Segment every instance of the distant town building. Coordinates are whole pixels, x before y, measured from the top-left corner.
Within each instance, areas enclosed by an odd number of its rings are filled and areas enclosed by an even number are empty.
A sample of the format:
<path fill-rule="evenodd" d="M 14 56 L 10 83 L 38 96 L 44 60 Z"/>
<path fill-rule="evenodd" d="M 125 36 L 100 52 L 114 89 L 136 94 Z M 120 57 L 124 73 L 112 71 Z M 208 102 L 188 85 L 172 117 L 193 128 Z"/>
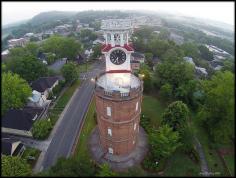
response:
<path fill-rule="evenodd" d="M 205 68 L 195 66 L 195 70 L 197 75 L 206 77 L 208 74 Z"/>
<path fill-rule="evenodd" d="M 8 40 L 8 44 L 9 48 L 10 48 L 19 47 L 17 46 L 21 47 L 25 46 L 27 42 L 28 41 L 24 38 L 20 38 L 18 39 L 14 39 Z"/>
<path fill-rule="evenodd" d="M 93 41 L 93 45 L 102 44 L 104 44 L 105 39 L 102 37 L 101 37 L 97 38 L 97 39 Z"/>
<path fill-rule="evenodd" d="M 30 37 L 34 36 L 34 33 L 27 33 L 23 36 L 26 37 Z"/>
<path fill-rule="evenodd" d="M 184 59 L 184 60 L 189 63 L 194 65 L 195 67 L 195 63 L 194 63 L 192 58 L 187 56 L 182 58 Z"/>
<path fill-rule="evenodd" d="M 3 62 L 7 57 L 9 54 L 9 50 L 8 49 L 4 50 L 1 54 L 1 58 Z"/>

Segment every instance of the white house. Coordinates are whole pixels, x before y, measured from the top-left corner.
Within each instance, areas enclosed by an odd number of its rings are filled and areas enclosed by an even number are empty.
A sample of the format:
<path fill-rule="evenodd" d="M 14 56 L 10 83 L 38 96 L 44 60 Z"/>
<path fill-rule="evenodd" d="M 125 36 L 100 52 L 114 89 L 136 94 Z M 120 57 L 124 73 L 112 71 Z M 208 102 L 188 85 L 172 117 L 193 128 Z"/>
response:
<path fill-rule="evenodd" d="M 45 97 L 42 97 L 42 94 L 39 92 L 35 90 L 33 90 L 32 95 L 32 96 L 28 98 L 29 100 L 27 104 L 27 106 L 34 107 L 43 107 L 49 103 L 50 102 L 49 100 L 45 100 Z"/>

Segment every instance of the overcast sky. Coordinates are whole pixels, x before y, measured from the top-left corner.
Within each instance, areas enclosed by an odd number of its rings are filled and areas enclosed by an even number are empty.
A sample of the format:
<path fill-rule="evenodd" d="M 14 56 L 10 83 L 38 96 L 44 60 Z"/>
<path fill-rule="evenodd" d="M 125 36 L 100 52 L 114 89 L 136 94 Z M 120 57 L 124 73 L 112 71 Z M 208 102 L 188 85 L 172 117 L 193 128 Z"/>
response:
<path fill-rule="evenodd" d="M 229 24 L 234 25 L 234 2 L 2 2 L 2 23 L 3 25 L 15 22 L 22 20 L 29 19 L 41 12 L 49 11 L 53 10 L 64 11 L 72 11 L 95 10 L 149 10 L 156 11 L 177 12 L 187 16 L 198 17 L 224 22 Z"/>

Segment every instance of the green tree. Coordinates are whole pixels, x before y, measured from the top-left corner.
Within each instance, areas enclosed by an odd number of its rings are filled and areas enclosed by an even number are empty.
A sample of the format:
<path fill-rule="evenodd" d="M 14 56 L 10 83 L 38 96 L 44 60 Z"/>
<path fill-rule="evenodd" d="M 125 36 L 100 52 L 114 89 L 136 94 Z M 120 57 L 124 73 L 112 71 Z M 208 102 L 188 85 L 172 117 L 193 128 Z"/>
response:
<path fill-rule="evenodd" d="M 165 110 L 162 116 L 162 124 L 166 124 L 170 126 L 174 131 L 179 131 L 180 133 L 183 132 L 187 125 L 187 122 L 189 114 L 189 110 L 186 104 L 185 104 L 181 101 L 174 101 L 176 102 L 172 102 Z"/>
<path fill-rule="evenodd" d="M 39 139 L 45 139 L 48 135 L 50 132 L 52 128 L 52 125 L 50 119 L 42 119 L 37 121 L 33 124 L 32 133 L 34 138 Z"/>
<path fill-rule="evenodd" d="M 6 72 L 2 73 L 2 114 L 4 114 L 8 109 L 13 108 L 20 108 L 24 106 L 27 101 L 28 97 L 30 97 L 32 92 L 32 90 L 26 81 L 19 76 L 18 74 L 14 74 L 10 72 L 4 73 Z"/>
<path fill-rule="evenodd" d="M 235 73 L 235 63 L 233 58 L 229 58 L 225 59 L 225 61 L 223 62 L 223 66 L 222 71 L 226 71 L 227 70 L 232 72 Z"/>
<path fill-rule="evenodd" d="M 212 139 L 216 143 L 222 143 L 229 142 L 230 139 L 234 138 L 234 110 L 235 106 L 234 92 L 235 90 L 234 85 L 234 81 L 235 77 L 234 74 L 228 71 L 223 72 L 217 72 L 210 80 L 206 80 L 202 81 L 202 89 L 203 87 L 205 101 L 199 112 L 198 117 L 202 120 L 208 131 Z"/>
<path fill-rule="evenodd" d="M 167 83 L 169 83 L 173 88 L 173 92 L 175 92 L 176 88 L 194 78 L 194 66 L 184 61 L 182 60 L 184 59 L 177 59 L 175 60 L 167 60 L 161 63 L 156 66 L 155 74 L 155 78 L 159 86 L 161 86 Z"/>
<path fill-rule="evenodd" d="M 36 57 L 39 51 L 39 47 L 36 43 L 32 42 L 28 43 L 27 43 L 25 47 L 26 52 L 27 51 L 32 55 Z"/>
<path fill-rule="evenodd" d="M 59 177 L 57 176 L 66 177 L 82 177 L 86 176 L 87 177 L 94 176 L 95 174 L 95 167 L 92 161 L 82 157 L 83 158 L 78 159 L 78 158 L 71 157 L 67 159 L 65 158 L 59 158 L 56 164 L 47 171 L 45 172 L 40 173 L 41 176 L 54 176 Z"/>
<path fill-rule="evenodd" d="M 46 53 L 46 59 L 49 65 L 50 64 L 51 64 L 55 62 L 56 58 L 55 54 L 51 53 Z"/>
<path fill-rule="evenodd" d="M 151 150 L 152 156 L 158 159 L 164 158 L 168 158 L 181 144 L 179 141 L 180 139 L 179 134 L 177 131 L 173 131 L 172 128 L 167 125 L 160 126 L 158 130 L 153 130 L 149 135 L 149 142 L 151 146 Z"/>
<path fill-rule="evenodd" d="M 199 80 L 192 79 L 194 80 L 190 80 L 185 83 L 184 83 L 177 88 L 175 92 L 174 97 L 178 100 L 180 100 L 192 107 L 192 109 L 198 109 L 194 107 L 198 106 L 197 105 L 194 95 L 195 92 L 197 91 L 199 82 L 197 81 Z"/>
<path fill-rule="evenodd" d="M 139 74 L 144 75 L 143 79 L 144 83 L 144 92 L 150 92 L 150 91 L 152 88 L 152 82 L 151 78 L 150 71 L 149 67 L 145 64 L 141 64 L 139 71 Z"/>
<path fill-rule="evenodd" d="M 101 56 L 102 55 L 101 50 L 101 46 L 99 43 L 97 46 L 96 44 L 93 48 L 93 52 L 94 51 L 92 55 L 92 57 L 96 59 L 97 58 Z"/>
<path fill-rule="evenodd" d="M 172 86 L 170 84 L 166 83 L 167 84 L 162 85 L 160 89 L 160 95 L 163 99 L 170 100 L 172 97 Z"/>
<path fill-rule="evenodd" d="M 194 58 L 198 58 L 200 57 L 199 53 L 200 54 L 197 44 L 193 42 L 190 43 L 190 42 L 186 43 L 185 43 L 181 45 L 182 50 L 183 49 L 185 57 L 186 56 L 188 56 Z"/>
<path fill-rule="evenodd" d="M 209 50 L 206 46 L 202 45 L 201 45 L 197 48 L 199 48 L 200 54 L 203 59 L 210 61 L 214 59 L 213 57 L 213 53 L 210 51 Z"/>
<path fill-rule="evenodd" d="M 158 38 L 162 40 L 168 40 L 170 36 L 170 32 L 166 29 L 162 28 L 164 29 L 161 29 L 159 35 L 158 33 Z"/>
<path fill-rule="evenodd" d="M 23 176 L 30 176 L 31 174 L 31 169 L 29 164 L 27 164 L 26 160 L 21 158 L 17 156 L 8 156 L 2 155 L 1 158 L 2 176 L 8 176 L 13 177 L 18 176 L 16 177 Z"/>
<path fill-rule="evenodd" d="M 118 175 L 117 174 L 111 170 L 109 164 L 105 163 L 99 166 L 100 168 L 100 169 L 97 175 L 99 177 L 110 177 Z"/>
<path fill-rule="evenodd" d="M 42 45 L 43 50 L 46 52 L 48 52 L 55 53 L 57 57 L 62 58 L 67 58 L 73 60 L 74 60 L 79 52 L 81 52 L 81 44 L 74 39 L 75 38 L 70 38 L 58 36 L 57 37 L 56 35 L 51 37 L 46 40 L 45 41 Z"/>
<path fill-rule="evenodd" d="M 48 74 L 48 70 L 46 66 L 34 56 L 32 55 L 26 54 L 22 54 L 24 55 L 15 56 L 11 56 L 9 60 L 6 64 L 8 70 L 10 70 L 15 73 L 19 74 L 19 75 L 30 83 L 31 82 L 39 78 L 40 77 L 47 76 Z"/>
<path fill-rule="evenodd" d="M 76 64 L 72 62 L 70 62 L 66 64 L 62 67 L 61 71 L 62 69 L 62 74 L 66 81 L 67 82 L 71 82 L 77 80 L 79 76 Z"/>
<path fill-rule="evenodd" d="M 151 53 L 145 53 L 145 61 L 147 65 L 151 68 L 154 66 L 153 61 L 153 54 Z"/>

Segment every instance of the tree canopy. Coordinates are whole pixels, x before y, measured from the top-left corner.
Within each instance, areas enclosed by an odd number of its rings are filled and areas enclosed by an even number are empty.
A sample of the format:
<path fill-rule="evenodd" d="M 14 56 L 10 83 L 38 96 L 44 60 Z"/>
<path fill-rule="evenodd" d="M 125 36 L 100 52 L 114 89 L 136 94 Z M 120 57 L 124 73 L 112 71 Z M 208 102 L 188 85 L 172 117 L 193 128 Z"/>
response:
<path fill-rule="evenodd" d="M 8 109 L 13 108 L 20 108 L 24 106 L 24 105 L 27 101 L 28 97 L 30 97 L 32 93 L 32 89 L 31 88 L 25 80 L 21 78 L 18 74 L 14 74 L 10 72 L 4 73 L 6 72 L 2 73 L 2 114 L 4 114 Z"/>
<path fill-rule="evenodd" d="M 42 48 L 44 52 L 50 52 L 55 53 L 57 57 L 62 58 L 67 58 L 71 60 L 74 60 L 78 54 L 79 53 L 81 52 L 82 47 L 80 43 L 78 42 L 73 38 L 62 37 L 60 36 L 55 35 L 45 40 L 46 41 L 42 44 Z"/>
<path fill-rule="evenodd" d="M 99 177 L 112 177 L 118 175 L 116 173 L 112 171 L 108 163 L 106 163 L 99 166 L 100 169 L 97 175 Z"/>
<path fill-rule="evenodd" d="M 12 54 L 10 57 L 9 61 L 6 63 L 7 69 L 12 71 L 13 72 L 18 74 L 23 78 L 29 82 L 29 83 L 39 78 L 40 77 L 47 76 L 48 74 L 48 70 L 45 64 L 44 64 L 35 57 L 35 56 L 27 54 L 20 54 L 21 52 L 24 52 L 24 49 L 22 49 L 18 51 L 19 53 L 19 55 L 16 56 Z"/>
<path fill-rule="evenodd" d="M 77 79 L 78 79 L 79 76 L 76 64 L 72 62 L 70 62 L 66 64 L 62 67 L 61 71 L 62 69 L 62 74 L 66 81 L 67 82 L 71 82 Z"/>
<path fill-rule="evenodd" d="M 151 147 L 152 156 L 153 156 L 158 159 L 162 158 L 166 158 L 170 156 L 181 144 L 179 141 L 180 140 L 179 133 L 172 130 L 172 128 L 167 125 L 162 125 L 164 126 L 160 126 L 158 130 L 156 130 L 152 131 L 149 135 L 149 139 Z"/>
<path fill-rule="evenodd" d="M 189 110 L 186 104 L 185 104 L 181 101 L 176 101 L 172 103 L 165 109 L 165 110 L 162 116 L 162 124 L 166 124 L 170 126 L 174 131 L 178 131 L 181 132 L 186 128 L 187 124 L 187 122 L 189 114 Z"/>
<path fill-rule="evenodd" d="M 227 142 L 234 137 L 234 128 L 232 127 L 234 124 L 234 108 L 235 103 L 234 94 L 234 74 L 228 71 L 224 72 L 217 72 L 210 80 L 206 80 L 202 81 L 202 89 L 203 87 L 205 101 L 201 108 L 198 117 L 203 121 L 206 126 L 213 141 L 217 143 Z"/>
<path fill-rule="evenodd" d="M 25 161 L 27 160 L 20 158 L 22 157 L 14 156 L 8 156 L 2 155 L 1 158 L 2 176 L 18 177 L 21 176 L 30 176 L 31 174 L 31 169 L 30 165 Z"/>

